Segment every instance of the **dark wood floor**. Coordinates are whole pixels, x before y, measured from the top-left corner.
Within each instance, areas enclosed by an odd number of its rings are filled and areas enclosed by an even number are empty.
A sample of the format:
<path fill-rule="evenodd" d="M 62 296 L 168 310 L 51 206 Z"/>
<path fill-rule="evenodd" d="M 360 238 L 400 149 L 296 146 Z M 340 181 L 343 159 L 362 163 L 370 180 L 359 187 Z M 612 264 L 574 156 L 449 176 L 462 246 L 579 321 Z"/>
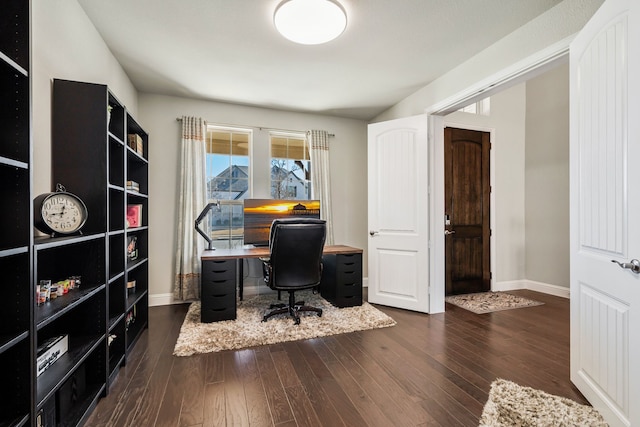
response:
<path fill-rule="evenodd" d="M 176 358 L 172 353 L 187 306 L 180 305 L 149 308 L 150 327 L 142 336 L 106 398 L 102 399 L 88 421 L 87 426 L 426 426 L 477 426 L 492 381 L 499 377 L 586 403 L 569 381 L 569 300 L 529 291 L 515 291 L 514 293 L 543 301 L 542 306 L 478 315 L 448 304 L 444 314 L 428 315 L 384 307 L 377 307 L 398 321 L 395 327 L 241 350 Z"/>

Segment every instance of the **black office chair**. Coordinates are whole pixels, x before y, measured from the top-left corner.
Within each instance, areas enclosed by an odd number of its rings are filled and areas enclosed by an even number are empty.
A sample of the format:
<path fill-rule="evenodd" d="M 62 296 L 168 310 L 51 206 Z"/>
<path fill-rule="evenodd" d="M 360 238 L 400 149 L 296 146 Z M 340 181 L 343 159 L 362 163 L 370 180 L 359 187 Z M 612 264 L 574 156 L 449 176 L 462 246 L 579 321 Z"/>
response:
<path fill-rule="evenodd" d="M 316 312 L 318 316 L 322 316 L 322 309 L 305 305 L 304 301 L 296 302 L 294 292 L 300 290 L 314 288 L 320 284 L 322 272 L 322 256 L 326 233 L 326 225 L 325 220 L 301 218 L 293 218 L 289 219 L 277 219 L 272 222 L 269 241 L 270 253 L 270 259 L 262 259 L 263 263 L 264 280 L 271 289 L 289 292 L 289 304 L 273 304 L 269 307 L 274 310 L 264 316 L 263 321 L 277 314 L 288 313 L 295 321 L 296 325 L 300 323 L 299 312 Z"/>

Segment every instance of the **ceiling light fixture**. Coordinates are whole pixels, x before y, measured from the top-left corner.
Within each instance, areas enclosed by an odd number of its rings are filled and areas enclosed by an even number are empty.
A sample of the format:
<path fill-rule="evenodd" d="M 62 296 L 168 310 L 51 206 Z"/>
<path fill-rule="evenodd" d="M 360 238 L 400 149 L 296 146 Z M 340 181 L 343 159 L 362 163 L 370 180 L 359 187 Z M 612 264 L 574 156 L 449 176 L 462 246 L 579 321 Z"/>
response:
<path fill-rule="evenodd" d="M 274 13 L 274 23 L 277 30 L 286 38 L 299 44 L 314 45 L 328 42 L 338 37 L 346 27 L 347 19 L 345 10 L 337 1 L 331 0 L 284 0 L 277 7 Z"/>

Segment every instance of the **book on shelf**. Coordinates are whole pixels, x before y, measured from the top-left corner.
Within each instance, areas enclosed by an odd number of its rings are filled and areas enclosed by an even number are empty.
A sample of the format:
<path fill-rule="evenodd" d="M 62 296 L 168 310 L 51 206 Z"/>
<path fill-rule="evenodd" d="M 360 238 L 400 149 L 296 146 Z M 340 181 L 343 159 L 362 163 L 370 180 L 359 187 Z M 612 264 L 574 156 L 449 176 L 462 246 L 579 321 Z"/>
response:
<path fill-rule="evenodd" d="M 143 157 L 144 149 L 143 141 L 142 137 L 136 134 L 128 134 L 128 146 L 138 154 Z"/>
<path fill-rule="evenodd" d="M 127 191 L 128 190 L 132 190 L 138 192 L 140 191 L 140 187 L 138 182 L 132 180 L 128 180 L 126 184 Z"/>
<path fill-rule="evenodd" d="M 138 258 L 137 237 L 135 236 L 128 236 L 127 239 L 127 258 L 129 261 L 133 261 L 137 259 Z M 134 282 L 134 287 L 135 285 L 135 280 Z"/>
<path fill-rule="evenodd" d="M 127 205 L 127 209 L 126 218 L 127 227 L 138 227 L 142 226 L 142 204 L 134 204 L 130 205 Z"/>
<path fill-rule="evenodd" d="M 47 340 L 40 345 L 37 350 L 37 376 L 39 376 L 51 366 L 63 355 L 68 351 L 68 335 L 62 335 L 60 336 L 54 337 Z"/>

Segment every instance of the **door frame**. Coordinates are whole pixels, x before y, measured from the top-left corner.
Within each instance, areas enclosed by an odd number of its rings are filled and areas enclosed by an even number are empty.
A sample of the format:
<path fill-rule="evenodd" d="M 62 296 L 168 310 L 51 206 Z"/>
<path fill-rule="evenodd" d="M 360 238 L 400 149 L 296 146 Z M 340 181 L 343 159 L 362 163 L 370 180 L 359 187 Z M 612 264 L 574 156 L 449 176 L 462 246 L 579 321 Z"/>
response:
<path fill-rule="evenodd" d="M 510 66 L 505 68 L 437 103 L 425 108 L 428 119 L 429 171 L 429 206 L 430 266 L 429 313 L 437 313 L 444 312 L 445 278 L 444 203 L 444 128 L 454 122 L 445 121 L 445 116 L 465 106 L 537 76 L 569 60 L 569 46 L 576 35 L 572 35 Z M 495 238 L 492 232 L 491 241 L 491 272 L 495 273 L 496 251 Z M 493 149 L 490 154 L 491 168 L 491 186 L 494 184 L 495 167 Z M 490 218 L 491 229 L 495 231 L 495 209 L 491 209 Z M 458 125 L 473 130 L 482 130 L 466 125 Z M 492 206 L 496 206 L 493 191 L 491 197 Z M 494 290 L 495 278 L 492 274 L 491 286 Z M 495 130 L 490 130 L 493 143 Z"/>

